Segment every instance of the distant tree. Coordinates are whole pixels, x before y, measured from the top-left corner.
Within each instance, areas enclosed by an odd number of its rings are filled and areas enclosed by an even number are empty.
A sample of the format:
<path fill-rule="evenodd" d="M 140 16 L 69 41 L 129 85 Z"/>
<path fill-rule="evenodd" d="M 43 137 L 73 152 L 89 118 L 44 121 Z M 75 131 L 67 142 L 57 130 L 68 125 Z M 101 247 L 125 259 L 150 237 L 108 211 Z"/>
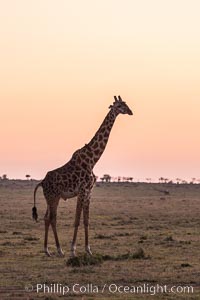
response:
<path fill-rule="evenodd" d="M 187 181 L 186 180 L 182 180 L 181 183 L 183 184 L 187 184 Z"/>
<path fill-rule="evenodd" d="M 117 181 L 120 182 L 121 182 L 121 178 L 122 177 L 118 176 Z"/>
<path fill-rule="evenodd" d="M 146 178 L 146 181 L 149 183 L 151 183 L 151 178 Z"/>
<path fill-rule="evenodd" d="M 192 183 L 194 184 L 196 180 L 196 178 L 192 178 Z"/>
<path fill-rule="evenodd" d="M 168 181 L 168 184 L 173 184 L 173 180 L 169 180 L 171 181 Z"/>
<path fill-rule="evenodd" d="M 110 182 L 111 180 L 111 176 L 108 174 L 104 174 L 103 177 L 105 181 L 106 182 Z"/>
<path fill-rule="evenodd" d="M 163 183 L 164 182 L 164 178 L 162 177 L 160 177 L 159 180 L 160 183 Z"/>
<path fill-rule="evenodd" d="M 178 185 L 181 181 L 181 179 L 180 178 L 176 178 L 177 183 Z"/>
<path fill-rule="evenodd" d="M 124 177 L 126 176 L 122 177 L 122 181 L 124 182 L 128 182 L 133 180 L 133 178 L 131 177 Z"/>
<path fill-rule="evenodd" d="M 27 174 L 25 177 L 28 179 L 26 180 L 29 180 L 31 176 L 32 175 Z"/>
<path fill-rule="evenodd" d="M 2 176 L 2 180 L 8 180 L 7 174 L 3 174 Z"/>
<path fill-rule="evenodd" d="M 108 174 L 104 174 L 103 177 L 100 178 L 102 182 L 106 181 L 104 182 L 110 182 L 111 180 L 111 176 Z"/>

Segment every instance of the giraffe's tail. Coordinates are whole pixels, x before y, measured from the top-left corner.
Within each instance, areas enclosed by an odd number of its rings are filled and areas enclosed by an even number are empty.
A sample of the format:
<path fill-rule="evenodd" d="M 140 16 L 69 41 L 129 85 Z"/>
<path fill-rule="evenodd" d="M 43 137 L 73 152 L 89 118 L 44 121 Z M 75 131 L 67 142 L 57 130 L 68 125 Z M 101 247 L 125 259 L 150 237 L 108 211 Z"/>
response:
<path fill-rule="evenodd" d="M 41 185 L 42 187 L 42 182 L 41 182 L 37 184 L 34 191 L 34 207 L 32 209 L 32 217 L 37 223 L 38 217 L 36 205 L 36 194 L 37 190 Z"/>

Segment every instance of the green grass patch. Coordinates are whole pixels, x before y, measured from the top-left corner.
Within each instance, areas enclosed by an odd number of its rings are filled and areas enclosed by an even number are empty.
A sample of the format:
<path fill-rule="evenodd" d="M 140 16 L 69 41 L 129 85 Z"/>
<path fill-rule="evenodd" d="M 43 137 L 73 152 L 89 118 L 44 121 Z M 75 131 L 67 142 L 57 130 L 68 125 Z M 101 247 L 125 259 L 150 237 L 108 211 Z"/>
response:
<path fill-rule="evenodd" d="M 146 259 L 151 257 L 146 256 L 144 250 L 141 248 L 140 248 L 134 252 L 133 253 L 129 252 L 125 254 L 119 255 L 117 257 L 116 256 L 114 260 L 125 260 L 140 259 Z"/>
<path fill-rule="evenodd" d="M 169 242 L 174 242 L 175 241 L 173 237 L 170 235 L 171 236 L 167 236 L 164 240 L 164 241 Z"/>
<path fill-rule="evenodd" d="M 83 254 L 83 255 L 75 257 L 72 257 L 68 259 L 66 263 L 68 265 L 66 266 L 77 267 L 86 266 L 95 265 L 99 265 L 103 262 L 103 258 L 102 256 L 97 254 L 92 256 L 91 256 L 87 254 Z"/>
<path fill-rule="evenodd" d="M 99 234 L 95 236 L 95 239 L 113 239 L 113 237 L 114 236 L 110 235 Z"/>
<path fill-rule="evenodd" d="M 115 261 L 133 260 L 136 259 L 149 259 L 150 257 L 145 255 L 144 249 L 140 248 L 134 252 L 130 252 L 123 254 L 118 255 L 116 256 L 106 255 L 96 254 L 92 256 L 87 255 L 89 254 L 84 254 L 80 256 L 69 258 L 66 263 L 68 265 L 66 266 L 77 267 L 94 265 L 99 265 L 103 263 L 105 261 L 110 261 L 108 260 Z"/>
<path fill-rule="evenodd" d="M 193 267 L 188 263 L 182 263 L 181 266 L 182 268 L 191 267 Z"/>

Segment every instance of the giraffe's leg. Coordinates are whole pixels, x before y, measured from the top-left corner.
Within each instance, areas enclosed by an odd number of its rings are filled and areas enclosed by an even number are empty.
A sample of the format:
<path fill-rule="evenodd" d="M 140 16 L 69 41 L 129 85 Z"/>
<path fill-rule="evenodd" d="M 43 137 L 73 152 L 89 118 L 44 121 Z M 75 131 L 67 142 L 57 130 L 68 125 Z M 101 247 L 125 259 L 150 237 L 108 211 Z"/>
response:
<path fill-rule="evenodd" d="M 61 248 L 60 245 L 57 233 L 56 225 L 57 217 L 57 210 L 58 202 L 56 203 L 52 206 L 50 206 L 50 224 L 51 224 L 54 236 L 57 249 L 58 253 L 60 256 L 64 256 L 64 253 Z"/>
<path fill-rule="evenodd" d="M 75 222 L 74 227 L 75 225 L 73 238 L 72 242 L 71 247 L 71 256 L 73 257 L 75 256 L 76 246 L 76 241 L 78 230 L 78 228 L 80 224 L 80 220 L 82 209 L 82 198 L 79 196 L 78 196 L 76 209 Z"/>
<path fill-rule="evenodd" d="M 85 248 L 86 252 L 90 255 L 92 255 L 92 254 L 89 243 L 89 214 L 90 198 L 90 194 L 84 199 L 83 206 L 83 218 L 84 222 L 85 236 Z"/>
<path fill-rule="evenodd" d="M 48 233 L 50 222 L 50 212 L 48 207 L 44 217 L 45 227 L 45 231 L 44 246 L 44 252 L 45 252 L 47 256 L 51 256 L 50 252 L 49 252 L 47 244 L 48 242 Z"/>

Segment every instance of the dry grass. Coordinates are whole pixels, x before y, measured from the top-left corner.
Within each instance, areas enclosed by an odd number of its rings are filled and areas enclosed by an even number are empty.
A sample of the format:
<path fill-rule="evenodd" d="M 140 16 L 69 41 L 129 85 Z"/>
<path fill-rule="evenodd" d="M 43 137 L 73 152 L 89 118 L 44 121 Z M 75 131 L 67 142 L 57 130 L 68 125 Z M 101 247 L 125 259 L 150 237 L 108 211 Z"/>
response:
<path fill-rule="evenodd" d="M 91 204 L 90 243 L 95 256 L 91 259 L 84 255 L 84 234 L 83 225 L 79 228 L 77 250 L 77 261 L 81 263 L 76 266 L 68 261 L 70 253 L 70 242 L 72 238 L 75 209 L 76 203 L 75 199 L 60 202 L 58 214 L 58 232 L 61 244 L 65 253 L 65 257 L 61 258 L 56 255 L 54 240 L 50 230 L 50 249 L 54 254 L 50 259 L 43 254 L 43 239 L 44 231 L 43 216 L 45 212 L 46 206 L 41 190 L 38 194 L 37 204 L 40 222 L 35 224 L 31 218 L 31 211 L 33 204 L 33 196 L 34 182 L 22 182 L 18 181 L 5 184 L 0 186 L 0 199 L 1 203 L 0 222 L 0 238 L 1 280 L 0 299 L 65 299 L 59 294 L 46 294 L 33 292 L 29 293 L 24 290 L 24 286 L 32 284 L 35 288 L 37 283 L 44 283 L 48 285 L 56 283 L 71 286 L 77 283 L 84 285 L 91 283 L 100 287 L 111 284 L 135 286 L 143 285 L 194 286 L 194 294 L 182 294 L 158 293 L 154 297 L 146 294 L 134 295 L 127 293 L 110 294 L 106 289 L 104 293 L 94 294 L 90 292 L 75 295 L 71 292 L 64 297 L 68 299 L 92 299 L 96 298 L 111 299 L 200 299 L 199 275 L 200 277 L 199 258 L 200 241 L 199 237 L 200 225 L 199 211 L 200 201 L 199 195 L 200 191 L 200 185 L 167 185 L 169 195 L 165 195 L 155 189 L 166 189 L 166 185 L 157 184 L 99 184 L 94 190 Z"/>

